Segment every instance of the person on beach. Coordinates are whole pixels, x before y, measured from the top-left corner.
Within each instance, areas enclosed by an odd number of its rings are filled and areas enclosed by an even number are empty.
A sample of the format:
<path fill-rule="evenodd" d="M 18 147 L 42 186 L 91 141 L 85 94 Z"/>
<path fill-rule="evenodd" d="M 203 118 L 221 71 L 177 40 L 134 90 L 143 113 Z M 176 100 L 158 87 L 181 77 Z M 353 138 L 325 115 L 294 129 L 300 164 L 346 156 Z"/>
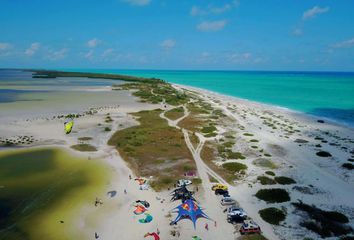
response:
<path fill-rule="evenodd" d="M 95 232 L 95 239 L 98 239 L 99 237 L 100 236 L 96 233 L 98 232 Z"/>
<path fill-rule="evenodd" d="M 125 188 L 124 190 L 124 194 L 127 194 L 127 190 Z"/>
<path fill-rule="evenodd" d="M 215 220 L 214 222 L 214 226 L 216 229 L 217 225 L 217 222 Z"/>
<path fill-rule="evenodd" d="M 132 178 L 130 174 L 129 175 L 129 180 L 133 179 Z"/>
<path fill-rule="evenodd" d="M 208 232 L 209 228 L 208 223 L 205 224 L 205 228 Z"/>

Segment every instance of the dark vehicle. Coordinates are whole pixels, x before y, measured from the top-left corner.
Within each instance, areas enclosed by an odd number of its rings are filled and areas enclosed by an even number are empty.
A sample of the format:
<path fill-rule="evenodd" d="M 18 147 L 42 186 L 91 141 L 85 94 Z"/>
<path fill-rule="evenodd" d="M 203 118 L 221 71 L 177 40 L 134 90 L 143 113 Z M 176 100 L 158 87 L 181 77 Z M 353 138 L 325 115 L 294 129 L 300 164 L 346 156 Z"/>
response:
<path fill-rule="evenodd" d="M 233 216 L 228 215 L 227 218 L 228 223 L 234 224 L 238 223 L 242 223 L 244 220 L 244 218 L 239 215 L 231 215 Z"/>
<path fill-rule="evenodd" d="M 228 190 L 220 189 L 216 189 L 215 191 L 215 195 L 229 195 L 229 194 Z"/>

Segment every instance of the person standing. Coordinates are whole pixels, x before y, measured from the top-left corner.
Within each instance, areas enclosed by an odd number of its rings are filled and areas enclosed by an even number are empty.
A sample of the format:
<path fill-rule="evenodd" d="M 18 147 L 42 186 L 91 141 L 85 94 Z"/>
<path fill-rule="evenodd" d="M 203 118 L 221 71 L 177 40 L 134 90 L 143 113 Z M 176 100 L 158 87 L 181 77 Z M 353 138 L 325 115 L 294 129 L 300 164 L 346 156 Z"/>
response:
<path fill-rule="evenodd" d="M 205 224 L 205 228 L 208 232 L 209 228 L 208 223 Z"/>

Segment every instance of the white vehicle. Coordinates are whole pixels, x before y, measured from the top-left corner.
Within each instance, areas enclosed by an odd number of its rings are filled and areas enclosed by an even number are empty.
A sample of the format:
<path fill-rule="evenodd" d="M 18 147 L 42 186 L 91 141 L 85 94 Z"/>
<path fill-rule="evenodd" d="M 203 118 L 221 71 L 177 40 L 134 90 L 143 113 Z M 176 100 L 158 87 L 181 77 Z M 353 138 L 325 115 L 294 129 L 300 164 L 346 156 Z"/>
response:
<path fill-rule="evenodd" d="M 230 207 L 229 207 L 227 211 L 227 216 L 230 217 L 235 216 L 239 216 L 241 218 L 246 219 L 247 217 L 247 215 L 245 211 L 241 208 L 234 206 Z"/>
<path fill-rule="evenodd" d="M 177 181 L 177 187 L 180 187 L 190 185 L 192 184 L 192 181 L 191 180 L 181 179 Z"/>
<path fill-rule="evenodd" d="M 224 197 L 221 201 L 221 205 L 224 206 L 235 205 L 236 203 L 236 202 L 233 198 L 229 197 Z"/>

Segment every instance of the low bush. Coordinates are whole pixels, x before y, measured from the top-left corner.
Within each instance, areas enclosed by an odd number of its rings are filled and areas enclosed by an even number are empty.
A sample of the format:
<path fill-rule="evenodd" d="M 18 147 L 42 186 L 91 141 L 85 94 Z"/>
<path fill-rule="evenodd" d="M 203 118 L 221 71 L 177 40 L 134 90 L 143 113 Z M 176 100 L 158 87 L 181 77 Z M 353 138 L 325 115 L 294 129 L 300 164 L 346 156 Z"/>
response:
<path fill-rule="evenodd" d="M 268 175 L 273 176 L 277 175 L 272 171 L 266 171 L 265 173 Z"/>
<path fill-rule="evenodd" d="M 262 219 L 267 222 L 274 225 L 279 225 L 280 222 L 285 220 L 286 216 L 286 213 L 283 211 L 279 209 L 274 207 L 270 207 L 270 208 L 263 209 L 259 211 L 259 213 Z"/>
<path fill-rule="evenodd" d="M 262 185 L 270 185 L 277 184 L 275 183 L 277 182 L 272 179 L 268 177 L 264 176 L 258 176 L 257 179 Z"/>
<path fill-rule="evenodd" d="M 346 163 L 342 164 L 342 167 L 347 169 L 350 170 L 354 169 L 354 165 L 350 163 Z"/>
<path fill-rule="evenodd" d="M 260 199 L 265 201 L 268 203 L 278 203 L 290 201 L 290 197 L 287 191 L 283 189 L 278 188 L 274 188 L 272 189 L 261 189 L 257 192 L 255 196 Z"/>
<path fill-rule="evenodd" d="M 324 151 L 320 151 L 316 153 L 317 156 L 322 157 L 331 157 L 332 155 L 328 152 Z"/>
<path fill-rule="evenodd" d="M 293 179 L 288 177 L 282 176 L 277 176 L 279 177 L 275 177 L 274 180 L 279 184 L 286 185 L 290 184 L 294 184 L 297 182 Z"/>

